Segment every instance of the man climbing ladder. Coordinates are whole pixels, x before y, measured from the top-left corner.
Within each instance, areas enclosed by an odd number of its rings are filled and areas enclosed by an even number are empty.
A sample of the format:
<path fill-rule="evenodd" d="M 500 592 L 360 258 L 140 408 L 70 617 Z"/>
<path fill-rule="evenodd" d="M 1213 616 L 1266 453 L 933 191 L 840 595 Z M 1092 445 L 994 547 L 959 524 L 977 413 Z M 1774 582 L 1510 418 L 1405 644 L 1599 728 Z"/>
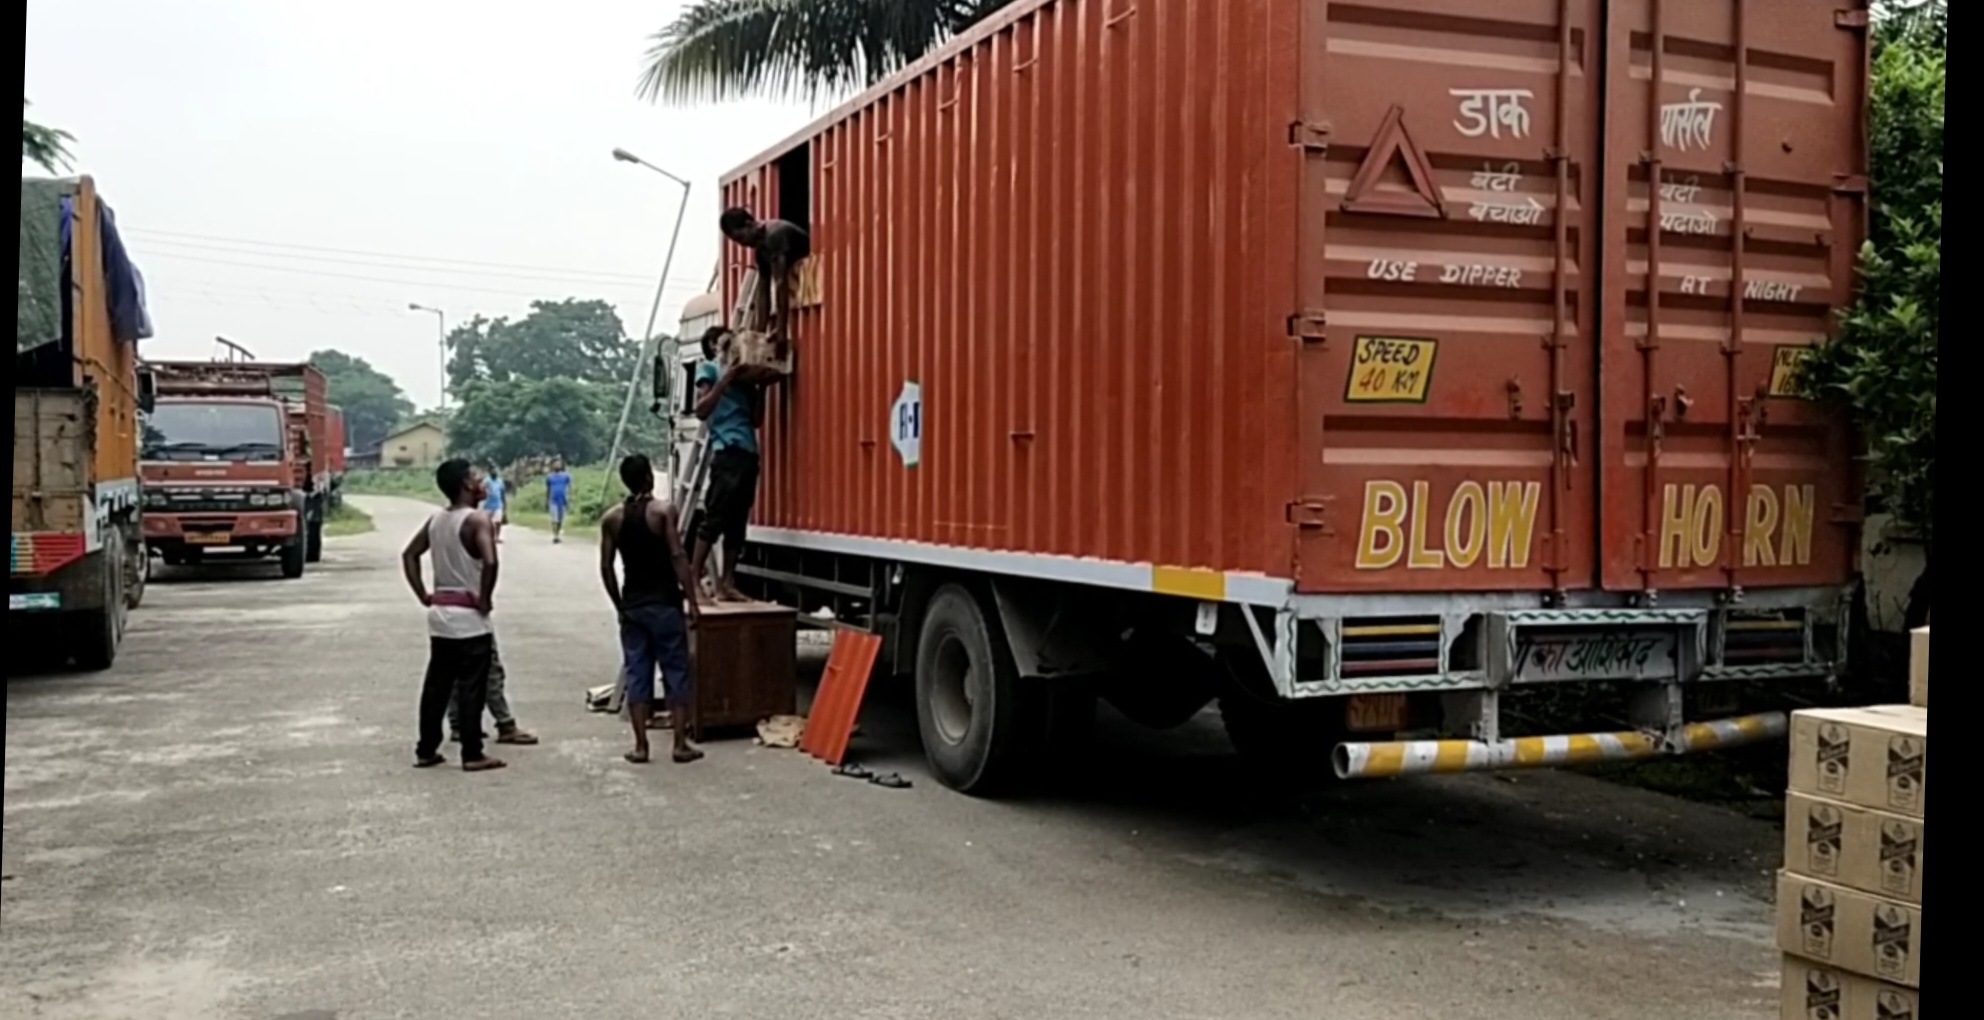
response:
<path fill-rule="evenodd" d="M 734 206 L 723 213 L 719 224 L 726 237 L 754 253 L 757 274 L 749 321 L 741 325 L 746 330 L 763 330 L 769 334 L 775 358 L 783 361 L 790 340 L 789 318 L 794 292 L 794 279 L 801 263 L 810 256 L 810 237 L 804 229 L 788 221 L 777 219 L 760 222 L 749 209 Z"/>

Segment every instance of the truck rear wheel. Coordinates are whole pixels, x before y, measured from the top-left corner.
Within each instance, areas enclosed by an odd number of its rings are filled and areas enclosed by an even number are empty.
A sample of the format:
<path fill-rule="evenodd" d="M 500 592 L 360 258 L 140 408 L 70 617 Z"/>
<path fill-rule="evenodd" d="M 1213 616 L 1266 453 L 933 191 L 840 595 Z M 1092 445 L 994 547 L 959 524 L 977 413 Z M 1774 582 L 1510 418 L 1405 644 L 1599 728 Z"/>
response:
<path fill-rule="evenodd" d="M 75 663 L 80 670 L 96 672 L 107 670 L 114 665 L 124 626 L 125 598 L 121 542 L 106 541 L 101 549 L 102 567 L 104 571 L 102 609 L 72 613 L 69 623 L 74 628 L 72 642 Z"/>
<path fill-rule="evenodd" d="M 1029 701 L 997 622 L 967 588 L 952 583 L 937 591 L 928 605 L 917 647 L 915 680 L 919 728 L 927 760 L 938 779 L 950 788 L 972 795 L 989 796 L 1012 789 L 1021 779 L 1039 726 Z"/>
<path fill-rule="evenodd" d="M 308 550 L 307 536 L 300 536 L 289 544 L 281 547 L 279 554 L 282 576 L 287 579 L 301 578 L 305 572 Z"/>

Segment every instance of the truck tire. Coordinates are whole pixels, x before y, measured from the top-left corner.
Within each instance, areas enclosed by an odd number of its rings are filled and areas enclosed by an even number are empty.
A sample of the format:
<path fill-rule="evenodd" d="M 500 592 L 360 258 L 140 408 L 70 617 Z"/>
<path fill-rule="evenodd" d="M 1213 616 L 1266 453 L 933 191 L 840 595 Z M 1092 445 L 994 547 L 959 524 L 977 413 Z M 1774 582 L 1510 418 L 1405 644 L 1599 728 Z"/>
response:
<path fill-rule="evenodd" d="M 106 541 L 102 548 L 104 578 L 103 609 L 74 613 L 69 621 L 75 629 L 73 635 L 74 659 L 77 667 L 83 671 L 98 672 L 108 670 L 114 665 L 123 630 L 125 609 L 122 545 L 116 541 Z"/>
<path fill-rule="evenodd" d="M 315 518 L 308 523 L 306 534 L 306 559 L 308 563 L 317 563 L 321 561 L 323 550 L 323 533 L 324 523 L 321 518 Z"/>
<path fill-rule="evenodd" d="M 307 535 L 298 537 L 290 543 L 282 547 L 279 553 L 282 576 L 286 579 L 295 579 L 304 576 L 308 556 Z"/>
<path fill-rule="evenodd" d="M 1039 706 L 1018 676 L 997 621 L 967 588 L 952 583 L 939 589 L 929 602 L 917 647 L 915 678 L 918 723 L 926 758 L 942 784 L 968 795 L 993 796 L 1016 788 L 1025 775 L 1029 750 L 1034 747 L 1043 723 Z"/>

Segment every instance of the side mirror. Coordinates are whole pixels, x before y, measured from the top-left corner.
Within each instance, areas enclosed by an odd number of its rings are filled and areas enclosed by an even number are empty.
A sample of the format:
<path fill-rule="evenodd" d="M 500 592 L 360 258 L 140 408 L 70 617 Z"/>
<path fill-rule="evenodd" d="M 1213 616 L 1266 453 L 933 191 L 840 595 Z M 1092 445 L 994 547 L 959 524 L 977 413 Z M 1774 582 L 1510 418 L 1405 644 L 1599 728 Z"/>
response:
<path fill-rule="evenodd" d="M 140 370 L 137 375 L 137 401 L 139 409 L 146 415 L 152 414 L 156 407 L 158 392 L 158 383 L 156 374 L 148 370 Z"/>

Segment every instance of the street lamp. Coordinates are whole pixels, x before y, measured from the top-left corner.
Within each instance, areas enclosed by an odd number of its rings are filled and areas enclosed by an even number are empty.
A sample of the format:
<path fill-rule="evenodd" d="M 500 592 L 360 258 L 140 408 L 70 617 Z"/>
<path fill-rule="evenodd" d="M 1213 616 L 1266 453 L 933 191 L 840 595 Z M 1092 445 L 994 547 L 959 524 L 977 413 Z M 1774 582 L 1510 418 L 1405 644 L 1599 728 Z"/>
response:
<path fill-rule="evenodd" d="M 437 345 L 439 374 L 438 378 L 439 396 L 439 408 L 445 410 L 447 406 L 447 367 L 445 312 L 441 309 L 410 302 L 408 306 L 409 311 L 431 313 L 437 317 Z"/>
<path fill-rule="evenodd" d="M 652 303 L 649 318 L 643 334 L 642 354 L 635 362 L 608 459 L 609 469 L 602 491 L 602 501 L 610 494 L 612 473 L 611 466 L 617 461 L 643 372 L 648 369 L 648 347 L 653 342 L 659 309 L 672 265 L 692 188 L 689 181 L 649 162 L 624 149 L 615 148 L 611 154 L 616 161 L 638 165 L 653 171 L 681 187 L 682 196 Z"/>

